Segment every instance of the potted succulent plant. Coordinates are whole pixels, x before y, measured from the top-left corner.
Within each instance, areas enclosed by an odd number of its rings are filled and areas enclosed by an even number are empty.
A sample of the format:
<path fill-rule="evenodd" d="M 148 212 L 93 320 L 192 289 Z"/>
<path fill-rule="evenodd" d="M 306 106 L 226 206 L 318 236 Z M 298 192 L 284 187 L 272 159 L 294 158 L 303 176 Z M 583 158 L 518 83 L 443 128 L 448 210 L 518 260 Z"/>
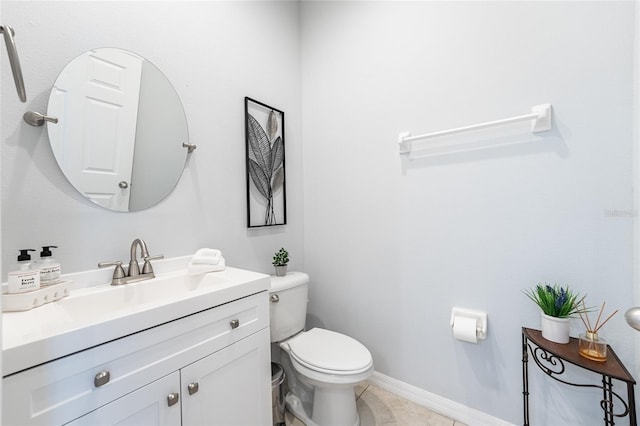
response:
<path fill-rule="evenodd" d="M 285 276 L 287 272 L 287 265 L 289 261 L 289 256 L 288 251 L 282 248 L 274 254 L 272 264 L 275 266 L 276 276 Z"/>
<path fill-rule="evenodd" d="M 533 289 L 529 289 L 524 292 L 531 300 L 539 306 L 542 312 L 541 324 L 542 336 L 548 340 L 558 343 L 569 343 L 569 318 L 573 315 L 588 311 L 583 302 L 585 296 L 580 297 L 579 293 L 575 293 L 568 287 L 563 287 L 556 284 L 552 286 L 548 284 L 539 284 Z M 582 302 L 583 308 L 579 307 Z"/>

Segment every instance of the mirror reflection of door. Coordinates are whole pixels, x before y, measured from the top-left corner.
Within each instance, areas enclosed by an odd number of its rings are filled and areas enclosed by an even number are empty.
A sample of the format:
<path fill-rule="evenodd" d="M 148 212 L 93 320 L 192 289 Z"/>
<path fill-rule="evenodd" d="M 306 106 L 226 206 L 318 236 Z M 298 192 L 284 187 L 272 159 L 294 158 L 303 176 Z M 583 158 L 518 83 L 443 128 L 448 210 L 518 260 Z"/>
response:
<path fill-rule="evenodd" d="M 177 92 L 165 75 L 150 62 L 138 54 L 118 48 L 97 48 L 81 54 L 66 65 L 59 75 L 50 94 L 47 114 L 59 118 L 58 124 L 47 122 L 47 129 L 53 154 L 60 168 L 71 185 L 96 205 L 115 211 L 139 211 L 155 205 L 168 196 L 177 185 L 186 164 L 187 151 L 182 144 L 189 141 L 186 115 Z"/>
<path fill-rule="evenodd" d="M 59 111 L 64 111 L 64 115 L 75 119 L 62 121 L 54 128 L 58 135 L 53 139 L 63 146 L 52 147 L 59 163 L 63 164 L 68 178 L 80 192 L 97 204 L 112 210 L 129 211 L 129 197 L 133 163 L 142 63 L 143 59 L 127 51 L 111 49 L 101 49 L 74 59 L 80 63 L 68 68 L 58 78 L 50 96 L 49 109 L 53 106 Z M 57 153 L 65 153 L 59 159 Z"/>

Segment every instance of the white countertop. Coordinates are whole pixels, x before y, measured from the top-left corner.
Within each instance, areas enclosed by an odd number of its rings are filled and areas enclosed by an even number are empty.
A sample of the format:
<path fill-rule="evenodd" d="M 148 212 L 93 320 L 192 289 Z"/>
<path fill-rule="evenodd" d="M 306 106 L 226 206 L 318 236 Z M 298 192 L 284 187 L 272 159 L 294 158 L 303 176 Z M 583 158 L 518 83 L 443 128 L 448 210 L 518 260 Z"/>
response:
<path fill-rule="evenodd" d="M 2 322 L 2 372 L 5 376 L 48 361 L 131 334 L 173 320 L 216 306 L 269 289 L 270 276 L 259 273 L 228 267 L 223 271 L 190 277 L 185 268 L 170 272 L 156 272 L 155 279 L 117 286 L 110 286 L 111 270 L 105 283 L 103 270 L 65 275 L 64 279 L 73 279 L 76 284 L 70 295 L 59 300 L 28 311 L 3 313 Z M 156 271 L 170 269 L 170 265 L 186 265 L 189 256 L 166 261 Z"/>

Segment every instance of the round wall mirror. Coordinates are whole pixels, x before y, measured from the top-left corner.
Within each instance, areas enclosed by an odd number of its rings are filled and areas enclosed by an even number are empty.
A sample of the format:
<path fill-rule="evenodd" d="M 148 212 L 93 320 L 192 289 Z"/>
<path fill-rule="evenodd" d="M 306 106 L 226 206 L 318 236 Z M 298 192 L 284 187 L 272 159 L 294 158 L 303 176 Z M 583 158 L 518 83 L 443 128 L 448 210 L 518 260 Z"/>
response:
<path fill-rule="evenodd" d="M 47 115 L 59 118 L 57 123 L 47 123 L 49 138 L 56 161 L 70 183 L 89 200 L 107 209 L 124 212 L 146 209 L 158 203 L 172 191 L 182 175 L 188 151 L 182 144 L 189 142 L 186 116 L 177 92 L 161 71 L 148 61 L 134 53 L 116 48 L 101 48 L 86 52 L 72 60 L 60 73 L 50 93 Z"/>

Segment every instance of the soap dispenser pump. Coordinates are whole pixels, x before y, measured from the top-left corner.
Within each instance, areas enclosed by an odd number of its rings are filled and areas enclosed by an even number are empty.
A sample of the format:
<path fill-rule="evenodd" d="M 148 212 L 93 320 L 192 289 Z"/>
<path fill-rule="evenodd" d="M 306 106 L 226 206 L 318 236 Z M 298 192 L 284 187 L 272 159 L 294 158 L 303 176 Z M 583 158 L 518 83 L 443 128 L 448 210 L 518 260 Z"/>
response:
<path fill-rule="evenodd" d="M 61 269 L 60 264 L 52 255 L 51 248 L 58 248 L 58 246 L 50 245 L 52 246 L 43 246 L 40 255 L 39 268 L 40 266 L 40 282 L 41 286 L 49 285 L 58 283 L 60 281 Z"/>
<path fill-rule="evenodd" d="M 17 270 L 8 273 L 8 293 L 21 293 L 36 290 L 40 288 L 40 273 L 39 269 L 35 268 L 31 261 L 31 257 L 28 252 L 37 250 L 31 249 L 20 249 L 20 254 L 17 258 Z"/>

